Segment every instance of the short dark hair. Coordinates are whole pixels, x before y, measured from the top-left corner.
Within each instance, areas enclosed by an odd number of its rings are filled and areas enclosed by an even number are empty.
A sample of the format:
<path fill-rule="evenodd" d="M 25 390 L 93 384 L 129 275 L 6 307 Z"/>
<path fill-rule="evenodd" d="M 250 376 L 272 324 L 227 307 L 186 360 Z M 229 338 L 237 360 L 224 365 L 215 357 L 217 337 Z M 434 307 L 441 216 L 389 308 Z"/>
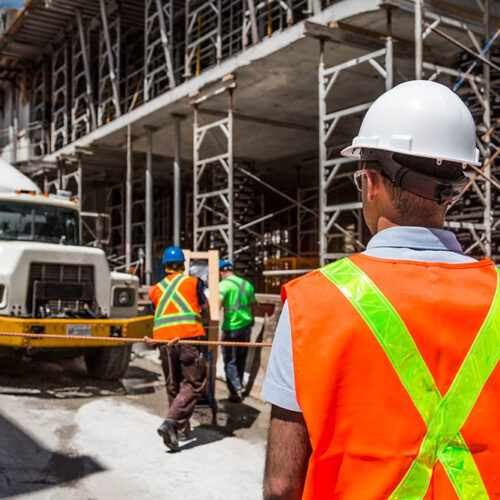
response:
<path fill-rule="evenodd" d="M 181 262 L 169 262 L 165 263 L 165 268 L 175 271 L 183 271 L 185 270 L 185 266 L 183 261 L 179 261 Z"/>
<path fill-rule="evenodd" d="M 379 172 L 390 199 L 396 209 L 403 217 L 418 212 L 422 218 L 431 218 L 437 215 L 444 215 L 448 203 L 440 204 L 438 202 L 421 197 L 402 188 L 393 183 L 383 172 L 383 160 L 379 161 L 367 161 L 365 168 L 369 169 L 373 168 Z M 395 153 L 392 158 L 399 164 L 412 170 L 431 177 L 436 177 L 436 169 L 437 165 L 435 159 L 411 156 L 403 154 Z M 463 177 L 463 169 L 461 164 L 455 162 L 443 161 L 439 164 L 438 170 L 440 180 L 455 180 Z"/>
<path fill-rule="evenodd" d="M 394 207 L 401 216 L 408 216 L 417 212 L 418 212 L 423 219 L 435 217 L 433 216 L 444 214 L 446 210 L 447 204 L 441 205 L 435 201 L 429 200 L 414 194 L 394 184 L 385 176 L 381 174 L 382 181 L 388 193 L 390 199 Z"/>

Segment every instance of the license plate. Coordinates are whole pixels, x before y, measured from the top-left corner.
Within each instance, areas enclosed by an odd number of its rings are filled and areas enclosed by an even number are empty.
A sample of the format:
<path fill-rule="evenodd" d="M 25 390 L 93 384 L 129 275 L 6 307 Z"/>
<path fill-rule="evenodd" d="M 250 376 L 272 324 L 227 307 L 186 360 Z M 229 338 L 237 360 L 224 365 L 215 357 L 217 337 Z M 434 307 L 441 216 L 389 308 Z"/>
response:
<path fill-rule="evenodd" d="M 69 324 L 71 325 L 67 325 L 67 335 L 72 336 L 91 336 L 92 334 L 92 325 L 84 324 Z"/>

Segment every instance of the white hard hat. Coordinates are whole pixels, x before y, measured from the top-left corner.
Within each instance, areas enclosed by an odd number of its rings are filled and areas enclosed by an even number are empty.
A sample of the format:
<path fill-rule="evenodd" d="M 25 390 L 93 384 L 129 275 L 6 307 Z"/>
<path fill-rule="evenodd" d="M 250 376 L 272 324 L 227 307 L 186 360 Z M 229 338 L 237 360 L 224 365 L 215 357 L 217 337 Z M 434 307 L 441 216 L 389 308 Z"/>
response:
<path fill-rule="evenodd" d="M 358 136 L 353 139 L 353 144 L 342 151 L 342 155 L 359 159 L 364 148 L 400 153 L 408 155 L 473 165 L 479 165 L 479 151 L 476 147 L 476 136 L 474 120 L 468 108 L 456 94 L 444 85 L 432 81 L 418 80 L 403 83 L 384 93 L 369 108 L 362 122 Z"/>

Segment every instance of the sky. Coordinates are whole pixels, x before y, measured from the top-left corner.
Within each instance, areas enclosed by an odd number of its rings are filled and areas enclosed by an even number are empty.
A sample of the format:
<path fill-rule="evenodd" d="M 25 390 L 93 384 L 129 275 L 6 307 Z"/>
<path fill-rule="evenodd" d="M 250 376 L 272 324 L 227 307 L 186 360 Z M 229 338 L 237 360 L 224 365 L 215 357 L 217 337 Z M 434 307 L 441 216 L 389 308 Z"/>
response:
<path fill-rule="evenodd" d="M 8 7 L 17 8 L 22 8 L 24 4 L 24 0 L 0 0 L 0 8 Z"/>

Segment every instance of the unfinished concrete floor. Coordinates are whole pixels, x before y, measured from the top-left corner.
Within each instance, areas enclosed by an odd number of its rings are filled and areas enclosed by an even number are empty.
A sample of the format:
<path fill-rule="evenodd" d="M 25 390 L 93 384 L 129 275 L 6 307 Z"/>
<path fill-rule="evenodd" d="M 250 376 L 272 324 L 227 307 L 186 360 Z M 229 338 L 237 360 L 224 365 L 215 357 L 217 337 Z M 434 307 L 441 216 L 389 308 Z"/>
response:
<path fill-rule="evenodd" d="M 23 361 L 0 359 L 0 498 L 57 499 L 218 499 L 260 499 L 266 435 L 270 407 L 250 397 L 241 405 L 227 402 L 224 384 L 217 382 L 217 396 L 219 403 L 217 426 L 212 426 L 210 411 L 202 409 L 196 411 L 192 439 L 182 444 L 182 451 L 176 454 L 167 451 L 156 433 L 166 408 L 166 399 L 159 366 L 143 353 L 138 353 L 122 382 L 97 383 L 87 378 L 81 361 L 67 361 L 62 364 L 37 361 Z"/>

